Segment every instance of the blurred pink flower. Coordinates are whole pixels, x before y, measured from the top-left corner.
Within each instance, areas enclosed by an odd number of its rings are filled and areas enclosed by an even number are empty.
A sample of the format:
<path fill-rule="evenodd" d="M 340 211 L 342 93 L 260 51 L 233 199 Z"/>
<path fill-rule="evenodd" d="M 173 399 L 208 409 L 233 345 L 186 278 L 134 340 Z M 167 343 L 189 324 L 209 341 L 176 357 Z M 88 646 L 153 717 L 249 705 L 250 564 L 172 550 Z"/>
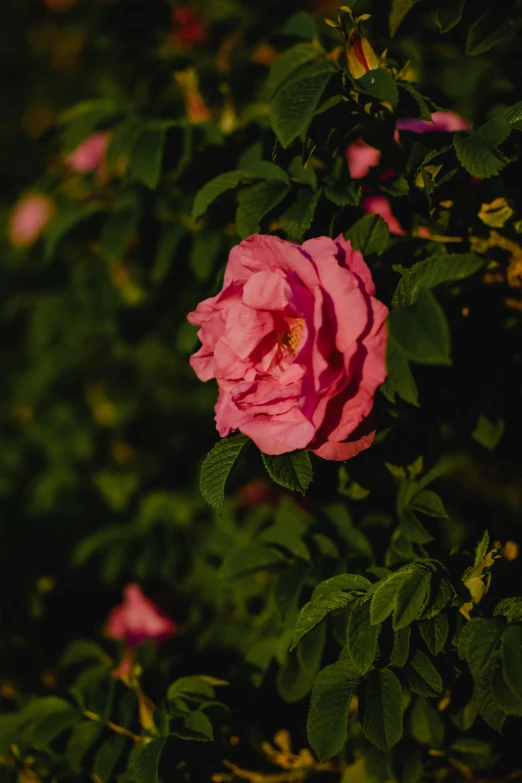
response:
<path fill-rule="evenodd" d="M 432 112 L 432 122 L 419 119 L 407 118 L 399 119 L 396 124 L 396 129 L 399 131 L 407 130 L 415 133 L 436 132 L 446 131 L 450 132 L 464 130 L 471 128 L 468 122 L 455 112 L 451 111 Z"/>
<path fill-rule="evenodd" d="M 238 507 L 255 507 L 267 503 L 275 503 L 281 493 L 274 483 L 264 478 L 260 478 L 252 480 L 240 488 L 236 496 L 236 502 Z"/>
<path fill-rule="evenodd" d="M 17 247 L 25 247 L 31 245 L 40 235 L 53 216 L 54 210 L 54 203 L 49 197 L 43 194 L 34 194 L 23 196 L 14 207 L 8 220 L 8 236 L 11 244 Z"/>
<path fill-rule="evenodd" d="M 361 201 L 361 209 L 367 214 L 375 214 L 380 215 L 387 224 L 391 233 L 395 235 L 406 235 L 404 230 L 393 213 L 391 207 L 389 200 L 383 196 L 366 196 Z"/>
<path fill-rule="evenodd" d="M 168 638 L 176 632 L 176 625 L 172 620 L 160 611 L 153 601 L 146 597 L 138 584 L 132 583 L 125 587 L 123 592 L 124 598 L 123 603 L 117 606 L 110 612 L 107 623 L 107 634 L 111 639 L 124 641 L 128 649 L 132 650 L 142 643 L 151 639 L 158 640 Z"/>
<path fill-rule="evenodd" d="M 73 170 L 78 173 L 89 173 L 94 172 L 101 176 L 105 176 L 106 172 L 105 161 L 105 156 L 111 134 L 107 131 L 101 131 L 92 134 L 88 137 L 68 155 L 66 161 Z"/>
<path fill-rule="evenodd" d="M 360 179 L 366 177 L 372 167 L 378 165 L 381 157 L 381 152 L 367 143 L 362 139 L 359 139 L 350 143 L 347 147 L 345 153 L 350 175 L 352 179 Z"/>

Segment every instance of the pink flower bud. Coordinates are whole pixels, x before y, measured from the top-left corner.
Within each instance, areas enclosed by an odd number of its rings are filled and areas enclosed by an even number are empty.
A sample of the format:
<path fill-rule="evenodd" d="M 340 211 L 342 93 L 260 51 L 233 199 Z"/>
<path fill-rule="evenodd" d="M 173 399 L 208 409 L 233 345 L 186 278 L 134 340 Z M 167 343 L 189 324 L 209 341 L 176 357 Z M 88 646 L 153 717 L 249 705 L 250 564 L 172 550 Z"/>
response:
<path fill-rule="evenodd" d="M 375 214 L 380 215 L 387 224 L 391 233 L 395 235 L 406 235 L 404 230 L 393 213 L 391 207 L 389 200 L 383 196 L 366 196 L 361 201 L 361 207 L 366 214 Z"/>
<path fill-rule="evenodd" d="M 381 157 L 381 151 L 368 144 L 362 139 L 358 139 L 347 146 L 345 153 L 350 175 L 352 179 L 361 179 L 368 175 L 370 168 L 374 167 L 378 165 Z"/>
<path fill-rule="evenodd" d="M 11 244 L 17 247 L 26 247 L 35 242 L 51 219 L 54 212 L 54 203 L 47 195 L 37 193 L 22 197 L 13 208 L 8 223 L 8 236 Z"/>
<path fill-rule="evenodd" d="M 67 158 L 66 161 L 72 170 L 78 173 L 90 173 L 94 172 L 101 176 L 106 175 L 105 156 L 110 138 L 109 132 L 105 131 L 101 131 L 92 134 L 71 152 Z"/>
<path fill-rule="evenodd" d="M 132 649 L 149 639 L 158 640 L 168 638 L 176 632 L 176 626 L 174 622 L 160 611 L 154 603 L 144 595 L 138 584 L 132 583 L 124 587 L 124 602 L 113 609 L 109 615 L 107 625 L 107 635 L 112 639 L 124 641 L 128 648 Z"/>
<path fill-rule="evenodd" d="M 420 119 L 407 118 L 399 119 L 396 124 L 396 129 L 399 131 L 407 130 L 415 133 L 438 132 L 450 132 L 470 129 L 470 124 L 455 112 L 451 111 L 442 111 L 431 114 L 432 122 Z"/>
<path fill-rule="evenodd" d="M 369 71 L 379 67 L 380 61 L 373 49 L 368 39 L 358 33 L 353 33 L 346 46 L 346 51 L 348 70 L 355 79 L 359 78 Z"/>

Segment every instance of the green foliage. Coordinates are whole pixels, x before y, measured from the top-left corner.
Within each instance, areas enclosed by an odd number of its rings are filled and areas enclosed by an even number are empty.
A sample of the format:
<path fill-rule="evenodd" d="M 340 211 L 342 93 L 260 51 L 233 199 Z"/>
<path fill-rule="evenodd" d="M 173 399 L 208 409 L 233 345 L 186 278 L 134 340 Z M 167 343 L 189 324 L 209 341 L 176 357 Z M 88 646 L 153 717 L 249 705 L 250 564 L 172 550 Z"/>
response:
<path fill-rule="evenodd" d="M 2 363 L 4 383 L 0 435 L 2 676 L 0 691 L 0 778 L 12 781 L 132 783 L 297 777 L 346 783 L 431 783 L 449 778 L 507 780 L 520 774 L 515 737 L 522 717 L 522 607 L 519 546 L 520 286 L 522 207 L 517 169 L 521 154 L 522 81 L 516 67 L 522 2 L 363 0 L 338 8 L 318 3 L 228 2 L 78 2 L 7 3 L 0 31 L 6 89 L 2 107 Z M 276 313 L 276 352 L 287 336 L 285 318 L 304 317 L 306 330 L 300 411 L 318 434 L 338 429 L 339 439 L 376 432 L 371 446 L 342 464 L 301 451 L 261 456 L 239 429 L 215 443 L 216 382 L 199 382 L 187 359 L 199 348 L 198 329 L 186 322 L 186 313 L 221 291 L 230 249 L 257 232 L 293 241 L 343 236 L 360 252 L 375 284 L 375 297 L 389 309 L 386 346 L 372 331 L 371 298 L 343 306 L 341 282 L 355 286 L 354 277 L 339 269 L 339 298 L 335 303 L 321 283 L 322 304 L 312 315 L 305 267 L 295 269 L 289 310 Z M 172 637 L 113 639 L 114 610 L 126 585 L 133 583 L 176 624 Z M 17 240 L 13 210 L 21 197 L 37 192 L 48 199 L 49 219 L 37 238 Z M 378 361 L 363 364 L 340 348 L 346 339 L 386 353 L 387 380 Z M 96 132 L 105 148 L 93 164 L 75 166 L 73 152 Z M 469 129 L 447 132 L 448 110 L 464 119 Z M 264 382 L 261 363 L 236 383 Z M 355 162 L 349 145 L 361 140 L 371 148 Z M 216 363 L 230 349 L 216 331 Z M 368 287 L 368 271 L 356 261 L 351 271 Z M 235 280 L 229 295 L 239 305 L 241 281 Z M 341 404 L 325 403 L 328 390 L 339 391 Z M 305 358 L 313 343 L 319 361 Z"/>
<path fill-rule="evenodd" d="M 247 436 L 237 435 L 218 442 L 205 458 L 201 469 L 200 486 L 202 494 L 206 501 L 220 513 L 223 505 L 225 484 L 230 472 L 240 453 L 248 440 Z"/>
<path fill-rule="evenodd" d="M 359 675 L 348 660 L 341 660 L 324 668 L 317 677 L 312 690 L 310 706 L 307 723 L 307 731 L 309 743 L 320 762 L 328 759 L 340 752 L 346 743 L 348 717 L 350 702 L 359 683 Z"/>
<path fill-rule="evenodd" d="M 311 461 L 309 454 L 305 451 L 298 451 L 275 456 L 262 454 L 263 462 L 268 473 L 271 479 L 281 486 L 290 490 L 299 492 L 304 495 L 312 481 L 313 477 L 313 473 Z"/>

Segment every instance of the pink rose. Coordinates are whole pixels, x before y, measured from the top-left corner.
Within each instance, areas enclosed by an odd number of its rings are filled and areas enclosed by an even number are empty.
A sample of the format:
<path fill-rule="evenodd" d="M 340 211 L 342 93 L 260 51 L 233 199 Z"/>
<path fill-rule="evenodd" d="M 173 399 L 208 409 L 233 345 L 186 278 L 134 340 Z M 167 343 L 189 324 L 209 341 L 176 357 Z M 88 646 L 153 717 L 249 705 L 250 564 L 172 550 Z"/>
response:
<path fill-rule="evenodd" d="M 44 194 L 33 194 L 22 197 L 13 208 L 8 223 L 8 236 L 11 244 L 17 247 L 26 247 L 35 242 L 51 219 L 54 213 L 54 205 L 52 200 Z"/>
<path fill-rule="evenodd" d="M 396 129 L 399 131 L 407 130 L 415 133 L 436 132 L 450 132 L 470 129 L 470 125 L 459 115 L 455 112 L 451 111 L 432 112 L 432 122 L 420 119 L 406 118 L 397 120 Z"/>
<path fill-rule="evenodd" d="M 109 132 L 94 132 L 69 154 L 66 161 L 73 170 L 78 173 L 90 173 L 95 172 L 100 176 L 104 177 L 106 173 L 105 162 L 105 156 L 110 138 Z"/>
<path fill-rule="evenodd" d="M 393 212 L 389 200 L 383 196 L 366 196 L 361 201 L 361 209 L 367 214 L 375 214 L 380 215 L 387 224 L 391 233 L 395 235 L 405 235 L 405 232 Z"/>
<path fill-rule="evenodd" d="M 190 323 L 202 327 L 198 333 L 203 347 L 191 357 L 191 364 L 201 380 L 217 379 L 219 391 L 216 413 L 217 428 L 222 438 L 237 429 L 251 438 L 263 452 L 274 455 L 307 448 L 325 459 L 345 460 L 371 445 L 375 434 L 371 417 L 375 391 L 385 378 L 386 318 L 388 309 L 374 297 L 375 289 L 370 272 L 361 255 L 341 236 L 335 241 L 325 237 L 309 240 L 300 246 L 273 236 L 254 235 L 231 250 L 221 293 L 202 302 L 188 317 Z"/>
<path fill-rule="evenodd" d="M 122 604 L 116 607 L 110 612 L 107 623 L 107 635 L 111 638 L 117 640 L 123 640 L 128 648 L 134 648 L 146 641 L 152 639 L 160 640 L 170 636 L 177 630 L 174 622 L 160 611 L 154 603 L 144 595 L 139 585 L 132 583 L 124 587 L 124 600 Z"/>
<path fill-rule="evenodd" d="M 362 139 L 359 139 L 350 143 L 347 147 L 345 152 L 348 168 L 352 179 L 361 179 L 368 175 L 370 168 L 377 166 L 380 162 L 381 152 L 377 149 L 368 144 Z"/>

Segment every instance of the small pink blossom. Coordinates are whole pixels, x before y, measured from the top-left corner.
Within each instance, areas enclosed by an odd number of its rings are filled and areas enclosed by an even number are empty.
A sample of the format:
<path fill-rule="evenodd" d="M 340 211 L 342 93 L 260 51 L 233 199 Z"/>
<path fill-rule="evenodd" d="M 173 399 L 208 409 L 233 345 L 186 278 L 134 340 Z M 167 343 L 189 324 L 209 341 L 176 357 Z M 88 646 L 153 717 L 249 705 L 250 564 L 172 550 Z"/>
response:
<path fill-rule="evenodd" d="M 201 327 L 199 332 L 202 348 L 191 357 L 191 365 L 201 380 L 217 379 L 220 395 L 216 407 L 217 428 L 222 438 L 237 429 L 248 435 L 264 453 L 275 455 L 306 448 L 327 459 L 344 461 L 371 445 L 375 435 L 372 413 L 375 390 L 385 380 L 386 320 L 388 310 L 375 296 L 375 290 L 370 271 L 363 258 L 341 235 L 335 240 L 324 237 L 309 240 L 301 246 L 273 236 L 253 235 L 231 250 L 222 289 L 218 295 L 202 302 L 188 317 L 190 323 Z"/>
<path fill-rule="evenodd" d="M 101 131 L 92 134 L 86 139 L 68 155 L 66 161 L 72 170 L 78 173 L 96 173 L 102 177 L 106 175 L 105 158 L 106 151 L 110 140 L 110 133 L 106 131 Z"/>
<path fill-rule="evenodd" d="M 393 212 L 388 198 L 381 196 L 366 196 L 361 201 L 361 207 L 366 214 L 373 214 L 380 215 L 387 224 L 391 233 L 395 235 L 405 235 L 405 232 Z"/>
<path fill-rule="evenodd" d="M 468 122 L 455 112 L 449 110 L 431 113 L 432 122 L 420 119 L 406 118 L 397 120 L 396 127 L 397 131 L 410 131 L 415 133 L 438 132 L 451 132 L 463 130 L 467 130 L 471 127 Z"/>
<path fill-rule="evenodd" d="M 8 236 L 11 244 L 17 247 L 26 247 L 35 242 L 51 219 L 54 213 L 54 205 L 52 200 L 44 194 L 35 193 L 30 195 L 23 196 L 14 207 L 8 220 Z"/>
<path fill-rule="evenodd" d="M 359 139 L 350 143 L 347 147 L 345 153 L 350 175 L 352 179 L 360 179 L 367 176 L 371 168 L 379 164 L 381 156 L 381 151 L 371 146 L 362 139 Z"/>
<path fill-rule="evenodd" d="M 167 638 L 174 634 L 176 630 L 176 624 L 158 609 L 154 602 L 145 596 L 138 584 L 130 583 L 123 591 L 124 599 L 123 603 L 113 609 L 109 615 L 107 625 L 107 634 L 111 639 L 124 641 L 127 647 L 131 650 L 147 640 L 159 640 Z"/>

